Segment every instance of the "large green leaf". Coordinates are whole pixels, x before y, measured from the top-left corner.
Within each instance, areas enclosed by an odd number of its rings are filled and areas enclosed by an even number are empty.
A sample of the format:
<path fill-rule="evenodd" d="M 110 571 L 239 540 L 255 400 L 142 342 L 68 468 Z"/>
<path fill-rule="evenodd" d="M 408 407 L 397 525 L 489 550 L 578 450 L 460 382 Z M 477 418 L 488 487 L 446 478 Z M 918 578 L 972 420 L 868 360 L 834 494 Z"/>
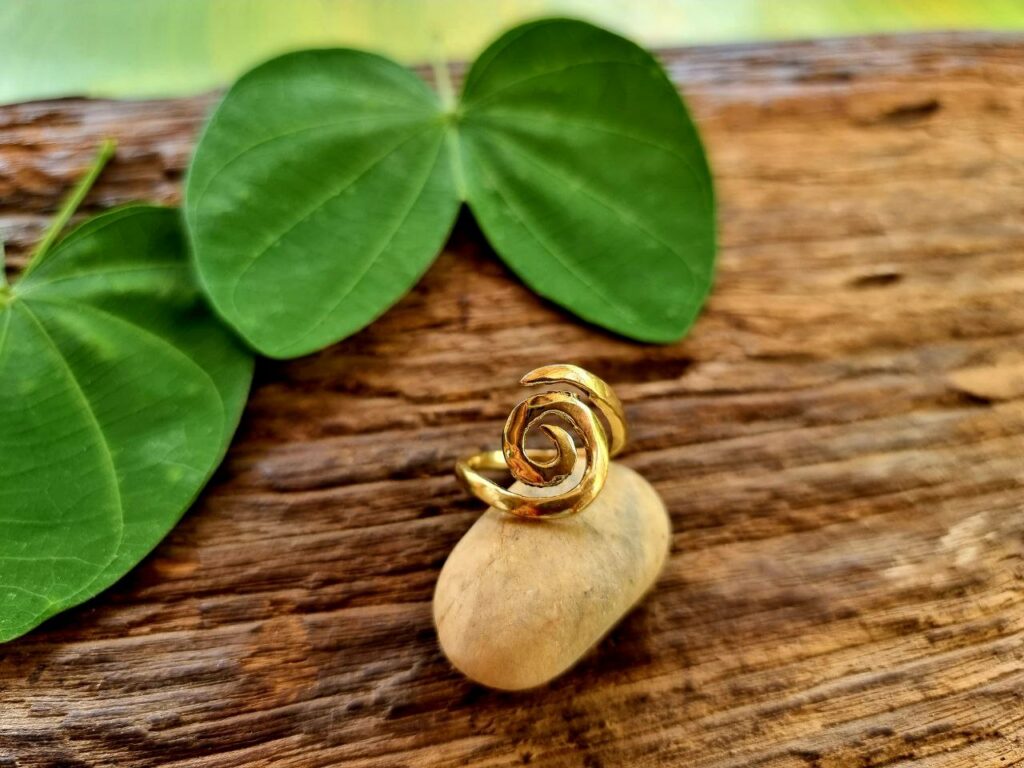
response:
<path fill-rule="evenodd" d="M 213 116 L 198 147 L 188 178 L 186 213 L 201 278 L 218 311 L 257 349 L 273 357 L 290 357 L 316 350 L 363 327 L 407 291 L 431 263 L 453 224 L 459 203 L 452 179 L 445 121 L 435 96 L 413 73 L 384 58 L 356 51 L 332 50 L 288 54 L 253 70 L 238 81 Z"/>
<path fill-rule="evenodd" d="M 150 551 L 178 520 L 220 462 L 241 413 L 252 373 L 252 358 L 212 316 L 198 293 L 187 262 L 177 211 L 138 205 L 98 216 L 71 233 L 14 287 L 0 289 L 0 389 L 6 396 L 0 399 L 0 642 L 19 635 L 55 613 L 87 599 L 113 583 Z"/>
<path fill-rule="evenodd" d="M 657 342 L 676 341 L 692 323 L 710 288 L 715 254 L 714 202 L 710 174 L 696 129 L 670 81 L 650 54 L 621 37 L 580 22 L 556 20 L 527 24 L 504 35 L 482 54 L 467 76 L 462 97 L 460 132 L 468 202 L 486 236 L 512 269 L 538 293 L 561 304 L 587 320 L 639 340 Z"/>
<path fill-rule="evenodd" d="M 656 61 L 634 43 L 580 21 L 546 20 L 514 29 L 487 49 L 469 72 L 460 104 L 446 108 L 412 73 L 382 58 L 347 50 L 313 51 L 273 59 L 239 80 L 215 112 L 197 148 L 186 189 L 186 210 L 198 272 L 217 310 L 259 351 L 284 358 L 314 351 L 363 327 L 405 293 L 437 254 L 462 199 L 468 203 L 497 252 L 534 290 L 596 324 L 642 341 L 676 341 L 692 323 L 710 288 L 715 253 L 714 202 L 711 179 L 697 132 L 679 97 Z"/>

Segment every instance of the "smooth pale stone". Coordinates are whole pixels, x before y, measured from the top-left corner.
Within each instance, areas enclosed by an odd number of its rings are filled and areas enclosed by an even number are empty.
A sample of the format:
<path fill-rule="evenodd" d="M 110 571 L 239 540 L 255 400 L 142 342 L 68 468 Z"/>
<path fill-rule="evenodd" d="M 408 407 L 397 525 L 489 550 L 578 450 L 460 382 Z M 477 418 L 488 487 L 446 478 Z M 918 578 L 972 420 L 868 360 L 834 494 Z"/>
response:
<path fill-rule="evenodd" d="M 630 468 L 612 462 L 604 489 L 590 505 L 573 517 L 551 520 L 523 519 L 489 508 L 453 549 L 442 570 L 434 593 L 433 612 L 441 647 L 451 663 L 467 677 L 495 689 L 516 690 L 539 686 L 569 669 L 617 623 L 654 583 L 665 561 L 670 545 L 670 523 L 662 501 L 648 482 Z M 515 484 L 518 492 L 539 496 L 557 491 Z M 582 466 L 565 483 L 577 483 Z"/>

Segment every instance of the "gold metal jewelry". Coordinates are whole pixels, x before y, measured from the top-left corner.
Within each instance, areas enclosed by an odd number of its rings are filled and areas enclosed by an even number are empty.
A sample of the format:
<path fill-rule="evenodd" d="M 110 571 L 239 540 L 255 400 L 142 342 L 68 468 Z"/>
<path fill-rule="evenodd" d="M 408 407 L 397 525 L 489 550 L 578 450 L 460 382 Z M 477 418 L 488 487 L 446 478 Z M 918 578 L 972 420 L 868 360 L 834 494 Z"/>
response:
<path fill-rule="evenodd" d="M 570 385 L 581 391 L 547 391 L 532 395 L 513 409 L 505 423 L 501 450 L 487 451 L 459 460 L 455 466 L 456 475 L 467 490 L 491 506 L 509 513 L 529 518 L 556 518 L 578 513 L 594 500 L 604 485 L 610 459 L 621 451 L 627 440 L 627 430 L 621 402 L 604 380 L 577 366 L 557 363 L 537 368 L 524 376 L 520 383 L 526 386 Z M 533 487 L 553 487 L 564 481 L 573 471 L 581 456 L 571 434 L 563 427 L 549 422 L 556 419 L 568 422 L 581 441 L 586 464 L 581 478 L 575 486 L 556 495 L 530 497 L 500 486 L 482 475 L 480 471 L 508 470 L 516 480 Z M 554 445 L 555 449 L 526 449 L 527 434 L 535 427 L 544 432 Z"/>

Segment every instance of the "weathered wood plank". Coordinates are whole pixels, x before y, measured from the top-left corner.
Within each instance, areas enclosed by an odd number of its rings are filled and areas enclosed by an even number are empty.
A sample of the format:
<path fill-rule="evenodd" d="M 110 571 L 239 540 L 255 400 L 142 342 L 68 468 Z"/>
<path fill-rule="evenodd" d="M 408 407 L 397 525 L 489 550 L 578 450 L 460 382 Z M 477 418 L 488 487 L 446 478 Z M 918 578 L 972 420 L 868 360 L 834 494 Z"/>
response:
<path fill-rule="evenodd" d="M 1024 260 L 1024 38 L 959 35 L 687 50 L 664 55 L 674 79 L 686 89 L 708 144 L 719 185 L 723 247 L 715 296 L 687 341 L 666 348 L 633 344 L 587 327 L 531 295 L 492 256 L 469 220 L 460 223 L 450 248 L 411 295 L 370 329 L 319 355 L 289 363 L 261 363 L 253 398 L 228 461 L 205 497 L 154 555 L 107 595 L 0 649 L 0 765 L 551 766 L 1024 766 Z M 428 602 L 440 564 L 481 509 L 458 490 L 449 471 L 456 454 L 495 444 L 522 372 L 553 360 L 579 362 L 613 383 L 626 405 L 635 436 L 624 460 L 651 480 L 665 499 L 674 523 L 673 555 L 654 593 L 575 671 L 541 691 L 511 696 L 474 687 L 452 672 L 436 647 Z M 176 202 L 183 168 L 209 98 L 149 103 L 62 101 L 0 108 L 0 226 L 16 265 L 101 137 L 119 138 L 120 155 L 91 198 L 94 209 L 139 198 Z"/>

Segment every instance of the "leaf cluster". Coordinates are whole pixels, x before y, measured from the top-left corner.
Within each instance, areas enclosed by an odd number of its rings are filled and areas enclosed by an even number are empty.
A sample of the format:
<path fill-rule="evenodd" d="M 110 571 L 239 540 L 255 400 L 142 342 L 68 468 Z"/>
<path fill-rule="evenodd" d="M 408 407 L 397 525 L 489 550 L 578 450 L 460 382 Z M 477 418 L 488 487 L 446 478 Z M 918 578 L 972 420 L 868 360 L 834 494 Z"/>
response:
<path fill-rule="evenodd" d="M 0 642 L 16 637 L 56 613 L 94 596 L 132 569 L 172 528 L 220 463 L 239 421 L 252 376 L 254 351 L 280 359 L 310 353 L 360 330 L 412 288 L 440 251 L 462 206 L 467 205 L 496 253 L 532 290 L 590 322 L 642 342 L 674 342 L 690 328 L 712 284 L 715 251 L 715 208 L 711 177 L 696 128 L 671 82 L 651 55 L 623 38 L 580 21 L 548 20 L 520 26 L 496 40 L 471 66 L 457 99 L 440 69 L 438 97 L 415 73 L 379 56 L 354 50 L 317 50 L 286 54 L 239 78 L 216 109 L 200 139 L 187 177 L 183 218 L 175 210 L 142 205 L 113 210 L 91 219 L 58 242 L 59 234 L 112 150 L 108 148 L 62 210 L 20 279 L 12 287 L 0 280 L 0 548 Z"/>

